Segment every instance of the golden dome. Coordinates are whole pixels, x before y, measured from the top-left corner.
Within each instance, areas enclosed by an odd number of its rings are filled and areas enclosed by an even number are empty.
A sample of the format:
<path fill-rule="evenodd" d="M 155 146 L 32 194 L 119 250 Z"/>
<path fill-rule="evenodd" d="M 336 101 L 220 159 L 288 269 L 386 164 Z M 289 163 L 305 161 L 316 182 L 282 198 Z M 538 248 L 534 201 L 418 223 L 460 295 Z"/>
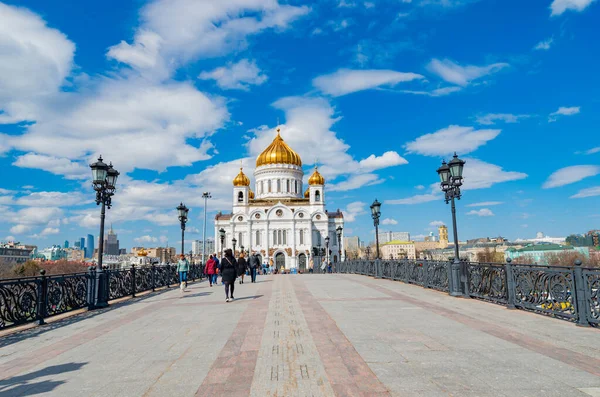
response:
<path fill-rule="evenodd" d="M 250 184 L 250 180 L 243 172 L 241 167 L 240 169 L 240 173 L 234 178 L 233 183 L 234 186 L 249 186 Z"/>
<path fill-rule="evenodd" d="M 255 196 L 254 192 L 250 189 L 249 194 L 249 199 L 253 200 L 255 197 Z"/>
<path fill-rule="evenodd" d="M 313 173 L 308 180 L 308 184 L 311 185 L 324 185 L 325 183 L 325 179 L 318 171 L 316 166 L 315 169 Z"/>
<path fill-rule="evenodd" d="M 270 164 L 290 164 L 300 166 L 302 166 L 302 162 L 300 156 L 288 146 L 280 136 L 280 129 L 277 129 L 278 134 L 272 142 L 258 157 L 256 161 L 256 165 L 257 167 Z"/>
<path fill-rule="evenodd" d="M 308 199 L 309 197 L 310 199 L 310 189 L 307 189 L 304 194 L 304 197 Z"/>
<path fill-rule="evenodd" d="M 141 250 L 137 251 L 137 256 L 140 257 L 145 257 L 149 254 L 147 252 L 143 247 Z"/>

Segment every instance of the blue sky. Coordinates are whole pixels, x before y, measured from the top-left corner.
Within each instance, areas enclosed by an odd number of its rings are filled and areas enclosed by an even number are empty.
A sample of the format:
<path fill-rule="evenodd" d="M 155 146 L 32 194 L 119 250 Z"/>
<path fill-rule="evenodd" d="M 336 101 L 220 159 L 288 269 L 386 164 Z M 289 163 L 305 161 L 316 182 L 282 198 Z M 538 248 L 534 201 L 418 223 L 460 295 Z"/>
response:
<path fill-rule="evenodd" d="M 532 236 L 539 230 L 556 237 L 598 228 L 600 186 L 599 91 L 600 7 L 597 0 L 326 0 L 307 5 L 299 1 L 255 0 L 202 0 L 107 1 L 95 4 L 30 1 L 0 2 L 0 233 L 0 240 L 15 240 L 45 246 L 98 233 L 99 211 L 93 201 L 88 164 L 101 154 L 123 174 L 106 221 L 113 224 L 124 247 L 178 244 L 180 237 L 175 208 L 181 200 L 191 208 L 187 238 L 201 239 L 203 191 L 210 191 L 209 217 L 231 208 L 231 182 L 241 163 L 251 176 L 255 157 L 267 146 L 280 126 L 284 139 L 301 154 L 307 174 L 316 162 L 328 183 L 328 209 L 345 211 L 346 233 L 369 241 L 374 237 L 368 206 L 376 198 L 382 201 L 383 230 L 408 231 L 417 238 L 450 221 L 450 211 L 437 188 L 436 168 L 455 151 L 466 160 L 464 196 L 458 205 L 460 239 L 500 235 L 513 239 Z"/>

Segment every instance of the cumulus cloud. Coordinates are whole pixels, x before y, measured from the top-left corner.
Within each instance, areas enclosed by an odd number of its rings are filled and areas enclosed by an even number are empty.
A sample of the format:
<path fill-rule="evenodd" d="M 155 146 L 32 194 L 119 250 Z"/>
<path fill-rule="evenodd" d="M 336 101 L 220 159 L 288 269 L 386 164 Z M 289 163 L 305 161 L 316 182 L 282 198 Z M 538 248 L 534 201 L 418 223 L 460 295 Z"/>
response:
<path fill-rule="evenodd" d="M 41 233 L 41 236 L 45 236 L 52 235 L 60 233 L 60 229 L 58 228 L 48 227 L 44 229 L 43 229 Z"/>
<path fill-rule="evenodd" d="M 89 197 L 85 197 L 81 192 L 71 192 L 67 193 L 61 192 L 50 192 L 44 191 L 42 192 L 35 192 L 25 196 L 20 197 L 16 200 L 16 204 L 19 205 L 35 207 L 69 207 L 87 204 L 91 203 L 92 201 Z"/>
<path fill-rule="evenodd" d="M 359 70 L 341 69 L 331 74 L 320 76 L 313 80 L 313 85 L 324 93 L 333 96 L 341 96 L 360 91 L 371 89 L 382 86 L 393 86 L 401 82 L 406 82 L 418 79 L 423 79 L 424 76 L 413 73 L 407 73 L 390 70 Z"/>
<path fill-rule="evenodd" d="M 10 233 L 18 235 L 28 232 L 30 229 L 31 231 L 31 226 L 22 224 L 18 224 L 10 228 Z"/>
<path fill-rule="evenodd" d="M 381 222 L 382 225 L 397 225 L 398 223 L 398 221 L 394 219 L 390 218 L 385 218 L 387 219 L 383 219 Z"/>
<path fill-rule="evenodd" d="M 408 161 L 400 156 L 397 152 L 393 151 L 389 151 L 380 156 L 377 156 L 373 154 L 367 158 L 360 161 L 359 165 L 363 170 L 367 172 L 398 165 L 408 164 Z"/>
<path fill-rule="evenodd" d="M 433 221 L 429 223 L 429 226 L 432 227 L 438 227 L 443 226 L 446 224 L 442 221 Z"/>
<path fill-rule="evenodd" d="M 571 116 L 580 113 L 580 107 L 558 107 L 560 108 L 556 111 L 550 114 L 549 117 L 548 122 L 552 122 L 556 121 L 559 117 L 560 116 Z"/>
<path fill-rule="evenodd" d="M 466 163 L 463 174 L 464 178 L 463 190 L 471 190 L 488 188 L 498 183 L 521 180 L 528 177 L 526 173 L 511 171 L 505 171 L 502 167 L 475 159 L 465 159 Z"/>
<path fill-rule="evenodd" d="M 91 175 L 89 167 L 86 166 L 80 162 L 72 161 L 66 158 L 61 158 L 48 155 L 43 155 L 32 153 L 28 153 L 17 157 L 15 162 L 12 165 L 22 168 L 42 169 L 56 175 L 62 175 L 67 179 L 86 179 Z"/>
<path fill-rule="evenodd" d="M 551 12 L 551 16 L 557 16 L 561 15 L 568 10 L 579 12 L 583 11 L 585 9 L 594 2 L 597 0 L 553 0 L 550 6 Z"/>
<path fill-rule="evenodd" d="M 483 202 L 473 203 L 466 206 L 468 207 L 481 207 L 494 206 L 503 204 L 503 202 L 497 201 L 489 201 L 485 202 Z"/>
<path fill-rule="evenodd" d="M 467 213 L 467 215 L 473 215 L 481 217 L 487 217 L 494 216 L 494 214 L 490 209 L 486 208 L 483 208 L 479 210 L 473 210 Z"/>
<path fill-rule="evenodd" d="M 431 72 L 437 75 L 446 81 L 463 87 L 468 85 L 472 82 L 483 77 L 496 73 L 510 65 L 506 63 L 496 63 L 485 66 L 476 66 L 472 65 L 462 66 L 448 59 L 441 60 L 437 59 L 434 59 L 428 64 L 427 69 Z"/>
<path fill-rule="evenodd" d="M 138 243 L 154 243 L 158 242 L 158 238 L 149 235 L 145 235 L 140 237 L 134 238 L 134 241 Z"/>
<path fill-rule="evenodd" d="M 589 177 L 591 177 L 600 174 L 600 166 L 588 165 L 579 165 L 575 166 L 571 166 L 560 169 L 551 174 L 543 186 L 544 189 L 554 188 L 563 186 L 577 182 Z"/>
<path fill-rule="evenodd" d="M 357 216 L 365 214 L 367 205 L 366 203 L 359 201 L 348 204 L 346 208 L 343 212 L 344 216 L 344 220 L 347 224 L 355 221 Z"/>
<path fill-rule="evenodd" d="M 256 65 L 255 61 L 250 61 L 246 59 L 243 59 L 236 63 L 230 63 L 226 66 L 217 68 L 209 72 L 202 72 L 199 76 L 200 79 L 205 80 L 215 80 L 218 86 L 224 89 L 237 89 L 247 91 L 250 85 L 261 85 L 267 80 L 267 76 L 261 73 L 260 69 Z"/>
<path fill-rule="evenodd" d="M 550 49 L 552 44 L 553 44 L 553 38 L 549 38 L 538 43 L 534 48 L 534 50 L 548 50 Z"/>
<path fill-rule="evenodd" d="M 494 139 L 500 134 L 501 130 L 497 129 L 489 129 L 477 130 L 472 127 L 465 127 L 453 125 L 437 131 L 433 133 L 424 135 L 411 142 L 407 143 L 405 147 L 409 153 L 415 153 L 428 156 L 438 156 L 447 155 L 455 152 L 466 154 L 474 151 L 489 141 Z"/>
<path fill-rule="evenodd" d="M 499 121 L 506 123 L 517 123 L 521 120 L 531 117 L 530 115 L 525 115 L 503 114 L 497 114 L 491 113 L 485 115 L 477 116 L 475 121 L 479 124 L 486 125 L 492 125 Z"/>

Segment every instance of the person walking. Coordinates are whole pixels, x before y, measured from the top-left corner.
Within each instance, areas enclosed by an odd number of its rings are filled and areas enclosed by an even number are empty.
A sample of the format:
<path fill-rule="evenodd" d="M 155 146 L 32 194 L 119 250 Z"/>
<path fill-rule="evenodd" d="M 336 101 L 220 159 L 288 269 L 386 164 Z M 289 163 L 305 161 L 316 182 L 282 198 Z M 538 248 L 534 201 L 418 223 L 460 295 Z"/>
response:
<path fill-rule="evenodd" d="M 248 264 L 250 272 L 251 278 L 251 282 L 254 283 L 256 282 L 256 274 L 259 267 L 261 266 L 260 261 L 254 250 L 252 254 L 249 259 Z"/>
<path fill-rule="evenodd" d="M 314 261 L 312 257 L 309 262 L 309 274 L 313 274 L 314 272 Z"/>
<path fill-rule="evenodd" d="M 328 264 L 328 273 L 330 273 L 331 275 L 332 271 L 332 263 L 331 260 Z"/>
<path fill-rule="evenodd" d="M 221 263 L 221 267 L 220 272 L 222 277 L 222 281 L 225 286 L 226 302 L 234 301 L 234 293 L 235 281 L 237 274 L 237 263 L 234 257 L 231 249 L 226 249 L 224 258 L 222 258 Z"/>
<path fill-rule="evenodd" d="M 187 287 L 187 276 L 189 269 L 189 264 L 186 258 L 185 259 L 185 255 L 181 254 L 180 257 L 179 261 L 177 263 L 177 271 L 179 275 L 180 287 L 181 292 L 184 292 L 186 287 Z"/>
<path fill-rule="evenodd" d="M 244 277 L 247 270 L 248 264 L 245 258 L 245 256 L 243 252 L 241 252 L 237 261 L 237 274 L 240 279 L 239 283 L 243 285 L 244 279 Z"/>
<path fill-rule="evenodd" d="M 327 266 L 325 258 L 323 258 L 320 268 L 321 272 L 324 273 L 325 273 L 325 270 Z"/>
<path fill-rule="evenodd" d="M 213 255 L 210 255 L 205 267 L 205 273 L 207 276 L 209 281 L 210 287 L 217 282 L 217 263 L 214 258 Z"/>

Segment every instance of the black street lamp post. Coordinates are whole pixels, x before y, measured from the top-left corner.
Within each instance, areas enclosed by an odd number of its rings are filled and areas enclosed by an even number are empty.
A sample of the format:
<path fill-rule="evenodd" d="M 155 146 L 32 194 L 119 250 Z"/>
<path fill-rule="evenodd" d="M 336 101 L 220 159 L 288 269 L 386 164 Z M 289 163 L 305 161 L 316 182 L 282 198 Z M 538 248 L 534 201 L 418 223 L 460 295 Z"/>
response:
<path fill-rule="evenodd" d="M 221 259 L 222 261 L 223 256 L 224 240 L 225 242 L 226 233 L 225 229 L 222 228 L 219 230 L 220 244 L 221 242 L 220 247 Z"/>
<path fill-rule="evenodd" d="M 328 236 L 323 240 L 325 240 L 326 248 L 326 255 L 325 253 L 327 265 L 329 264 L 329 247 L 330 237 Z"/>
<path fill-rule="evenodd" d="M 98 298 L 94 305 L 97 307 L 103 307 L 108 305 L 108 291 L 105 291 L 103 279 L 105 276 L 103 272 L 104 231 L 105 219 L 106 208 L 111 209 L 111 198 L 114 194 L 118 177 L 120 175 L 118 171 L 113 168 L 112 163 L 108 165 L 104 163 L 100 155 L 98 161 L 90 165 L 92 171 L 93 181 L 93 187 L 96 192 L 96 200 L 97 205 L 101 205 L 100 228 L 98 254 L 98 273 L 97 285 L 98 291 L 104 291 L 98 294 Z"/>
<path fill-rule="evenodd" d="M 240 253 L 245 255 L 244 246 L 242 245 L 240 245 Z"/>
<path fill-rule="evenodd" d="M 232 240 L 233 251 L 233 255 L 235 258 L 235 251 L 236 247 L 237 239 L 235 239 L 235 236 Z"/>
<path fill-rule="evenodd" d="M 341 240 L 343 228 L 340 226 L 339 225 L 336 229 L 337 238 L 338 242 L 338 250 L 340 258 L 339 259 L 341 263 L 342 259 L 342 257 L 341 259 L 342 253 L 342 249 Z"/>
<path fill-rule="evenodd" d="M 376 198 L 373 203 L 370 207 L 370 208 L 372 212 L 372 217 L 374 222 L 376 239 L 376 259 L 380 259 L 379 242 L 378 235 L 378 231 L 379 221 L 381 214 L 380 210 L 381 206 L 381 204 Z"/>
<path fill-rule="evenodd" d="M 367 256 L 367 260 L 371 259 L 370 258 L 370 255 L 371 251 L 370 246 L 367 246 L 365 250 L 366 256 Z"/>
<path fill-rule="evenodd" d="M 176 208 L 178 212 L 178 217 L 180 221 L 182 235 L 181 236 L 181 254 L 185 256 L 184 245 L 184 239 L 185 225 L 188 219 L 188 214 L 189 210 L 183 203 L 179 203 L 181 204 Z"/>
<path fill-rule="evenodd" d="M 466 275 L 462 268 L 460 260 L 456 215 L 455 199 L 461 199 L 461 193 L 460 186 L 462 186 L 464 166 L 466 162 L 458 158 L 457 154 L 455 153 L 452 160 L 448 164 L 443 160 L 441 167 L 437 171 L 440 178 L 440 185 L 442 190 L 445 194 L 445 200 L 446 204 L 451 203 L 451 207 L 454 238 L 454 250 L 455 255 L 453 263 L 451 265 L 451 284 L 450 295 L 455 296 L 460 296 L 468 291 L 463 287 L 461 291 L 461 282 L 466 285 Z"/>

